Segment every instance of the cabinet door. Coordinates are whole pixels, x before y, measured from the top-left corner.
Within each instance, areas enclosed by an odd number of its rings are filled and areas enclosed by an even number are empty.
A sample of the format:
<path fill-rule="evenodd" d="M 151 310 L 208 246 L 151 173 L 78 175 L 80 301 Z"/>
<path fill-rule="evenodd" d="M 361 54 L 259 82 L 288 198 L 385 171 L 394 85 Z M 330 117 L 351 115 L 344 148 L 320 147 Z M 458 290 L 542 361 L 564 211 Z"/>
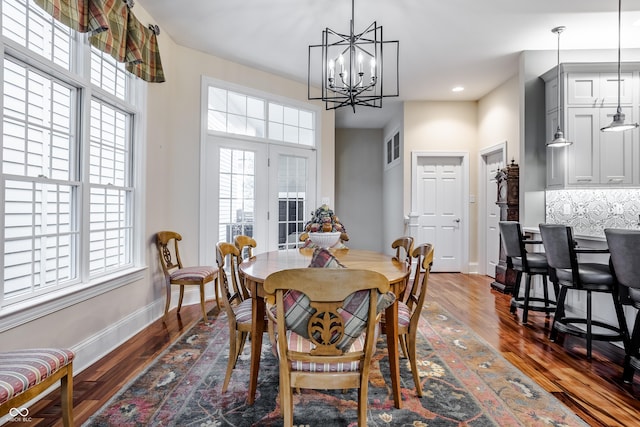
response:
<path fill-rule="evenodd" d="M 616 132 L 600 132 L 599 149 L 600 176 L 599 180 L 601 184 L 611 185 L 632 184 L 634 171 L 633 152 L 633 141 L 638 137 L 636 129 L 632 131 Z M 605 126 L 613 120 L 613 116 L 616 112 L 616 108 L 611 107 L 601 109 L 600 122 L 601 126 Z M 634 122 L 633 111 L 631 107 L 623 107 L 622 110 L 626 117 L 626 122 L 630 123 Z"/>
<path fill-rule="evenodd" d="M 572 105 L 595 106 L 600 95 L 600 90 L 599 73 L 568 73 L 567 78 L 567 104 Z"/>
<path fill-rule="evenodd" d="M 618 101 L 618 80 L 617 73 L 568 73 L 567 78 L 568 91 L 567 92 L 567 105 L 573 105 L 592 106 L 617 105 Z M 620 80 L 620 103 L 623 104 L 631 105 L 633 101 L 633 73 L 621 73 Z"/>
<path fill-rule="evenodd" d="M 600 73 L 600 86 L 598 102 L 599 105 L 613 105 L 617 106 L 618 102 L 618 80 L 617 73 Z M 633 101 L 633 73 L 621 73 L 620 80 L 620 104 L 625 105 L 631 105 Z"/>
<path fill-rule="evenodd" d="M 592 185 L 599 182 L 599 164 L 598 160 L 594 154 L 598 154 L 598 148 L 600 129 L 600 108 L 594 108 L 579 107 L 573 108 L 569 107 L 568 110 L 567 119 L 568 123 L 567 130 L 567 134 L 573 144 L 567 147 L 567 183 L 571 185 Z"/>

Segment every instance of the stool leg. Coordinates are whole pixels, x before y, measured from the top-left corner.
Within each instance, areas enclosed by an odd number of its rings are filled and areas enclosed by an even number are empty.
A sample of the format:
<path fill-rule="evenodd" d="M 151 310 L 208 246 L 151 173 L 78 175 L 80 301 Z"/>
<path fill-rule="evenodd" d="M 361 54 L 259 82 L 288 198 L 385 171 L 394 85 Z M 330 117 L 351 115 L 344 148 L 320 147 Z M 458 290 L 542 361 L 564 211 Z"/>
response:
<path fill-rule="evenodd" d="M 632 356 L 637 356 L 640 348 L 640 310 L 636 315 L 636 317 L 632 334 L 628 351 L 625 358 L 624 365 L 623 381 L 626 383 L 632 383 L 635 371 L 631 364 L 630 360 Z"/>
<path fill-rule="evenodd" d="M 528 312 L 531 287 L 532 275 L 528 273 L 527 274 L 527 280 L 525 286 L 524 303 L 523 312 L 522 323 L 526 325 L 528 318 Z"/>
<path fill-rule="evenodd" d="M 591 360 L 592 352 L 592 292 L 587 290 L 587 331 L 586 335 L 587 343 L 586 341 L 587 353 L 587 358 Z"/>
<path fill-rule="evenodd" d="M 521 271 L 517 271 L 516 273 L 516 277 L 514 287 L 512 293 L 512 297 L 510 305 L 510 313 L 515 313 L 517 309 L 517 300 L 519 296 L 522 276 L 522 272 Z"/>
<path fill-rule="evenodd" d="M 549 298 L 548 285 L 546 275 L 542 275 L 543 287 L 543 292 L 544 298 L 545 308 L 549 308 L 550 302 Z M 546 317 L 549 317 L 549 312 L 547 309 L 546 313 Z"/>
<path fill-rule="evenodd" d="M 558 297 L 556 309 L 553 320 L 550 333 L 550 339 L 553 343 L 557 338 L 557 334 L 556 323 L 563 318 L 565 313 L 564 310 L 564 304 L 568 288 L 565 286 L 561 286 L 560 291 Z"/>

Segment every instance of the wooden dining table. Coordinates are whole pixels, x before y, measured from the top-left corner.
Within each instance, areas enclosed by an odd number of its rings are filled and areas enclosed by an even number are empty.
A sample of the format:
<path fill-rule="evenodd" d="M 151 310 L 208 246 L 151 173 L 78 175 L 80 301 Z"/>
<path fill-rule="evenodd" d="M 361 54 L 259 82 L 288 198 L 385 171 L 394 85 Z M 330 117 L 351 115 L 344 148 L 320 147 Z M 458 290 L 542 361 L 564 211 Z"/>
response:
<path fill-rule="evenodd" d="M 246 279 L 246 284 L 252 295 L 252 316 L 251 347 L 250 377 L 247 403 L 254 404 L 257 386 L 263 334 L 265 330 L 265 321 L 254 321 L 265 318 L 265 293 L 263 284 L 267 276 L 275 272 L 287 269 L 308 267 L 313 254 L 313 249 L 307 248 L 274 251 L 258 254 L 242 262 L 239 267 Z M 346 267 L 376 271 L 387 277 L 392 290 L 397 296 L 403 291 L 410 273 L 410 269 L 405 262 L 396 260 L 390 256 L 379 252 L 353 249 L 336 249 L 331 251 L 336 258 Z M 395 302 L 385 310 L 387 343 L 393 395 L 395 407 L 401 409 L 398 339 L 398 307 Z"/>

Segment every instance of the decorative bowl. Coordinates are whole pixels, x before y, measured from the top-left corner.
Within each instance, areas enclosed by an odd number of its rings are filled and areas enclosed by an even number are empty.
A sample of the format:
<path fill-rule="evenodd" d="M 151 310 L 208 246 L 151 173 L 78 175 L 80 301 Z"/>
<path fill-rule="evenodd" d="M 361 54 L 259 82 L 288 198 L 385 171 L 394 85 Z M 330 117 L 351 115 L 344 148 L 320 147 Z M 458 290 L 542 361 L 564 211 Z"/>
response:
<path fill-rule="evenodd" d="M 338 243 L 342 232 L 309 232 L 309 238 L 311 242 L 322 248 L 328 248 L 333 246 Z"/>

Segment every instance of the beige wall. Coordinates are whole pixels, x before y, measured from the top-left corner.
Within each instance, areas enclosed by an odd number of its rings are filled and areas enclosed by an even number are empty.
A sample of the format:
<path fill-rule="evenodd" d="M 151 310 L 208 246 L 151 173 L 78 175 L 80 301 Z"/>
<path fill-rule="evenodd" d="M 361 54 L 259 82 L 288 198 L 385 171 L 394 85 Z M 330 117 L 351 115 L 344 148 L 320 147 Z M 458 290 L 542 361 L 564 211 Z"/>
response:
<path fill-rule="evenodd" d="M 507 145 L 506 159 L 509 163 L 513 158 L 516 163 L 520 163 L 520 110 L 519 81 L 518 76 L 514 76 L 485 96 L 478 103 L 478 151 L 497 145 L 506 141 Z"/>
<path fill-rule="evenodd" d="M 468 153 L 469 165 L 469 188 L 470 194 L 477 195 L 477 165 L 478 147 L 478 102 L 459 102 L 411 101 L 404 104 L 404 208 L 407 213 L 411 211 L 411 152 L 418 151 L 462 152 Z M 469 203 L 469 259 L 472 264 L 477 258 L 476 252 L 477 242 L 477 214 L 476 203 Z"/>

